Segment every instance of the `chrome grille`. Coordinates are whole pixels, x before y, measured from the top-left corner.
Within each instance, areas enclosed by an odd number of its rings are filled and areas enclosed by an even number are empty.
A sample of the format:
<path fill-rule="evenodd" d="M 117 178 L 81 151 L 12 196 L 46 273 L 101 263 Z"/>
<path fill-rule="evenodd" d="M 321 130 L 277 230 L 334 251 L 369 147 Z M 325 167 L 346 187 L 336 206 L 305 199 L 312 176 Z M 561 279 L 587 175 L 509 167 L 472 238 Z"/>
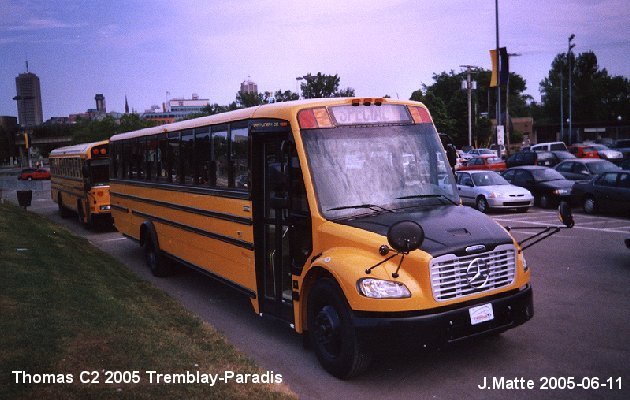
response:
<path fill-rule="evenodd" d="M 430 278 L 434 298 L 438 301 L 444 301 L 461 298 L 470 295 L 491 290 L 509 285 L 514 282 L 516 265 L 516 253 L 514 245 L 498 245 L 493 251 L 459 257 L 453 254 L 449 254 L 434 258 L 430 264 Z"/>

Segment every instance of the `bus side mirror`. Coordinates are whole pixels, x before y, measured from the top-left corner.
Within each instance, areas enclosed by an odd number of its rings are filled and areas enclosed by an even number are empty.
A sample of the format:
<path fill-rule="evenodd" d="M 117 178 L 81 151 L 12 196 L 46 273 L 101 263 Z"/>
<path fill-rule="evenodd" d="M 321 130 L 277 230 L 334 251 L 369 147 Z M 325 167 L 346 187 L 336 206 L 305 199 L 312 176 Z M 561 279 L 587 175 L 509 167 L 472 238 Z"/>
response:
<path fill-rule="evenodd" d="M 390 226 L 387 233 L 387 237 L 390 247 L 400 253 L 406 254 L 419 248 L 424 240 L 425 236 L 423 228 L 417 222 L 406 220 L 408 221 L 400 221 Z"/>
<path fill-rule="evenodd" d="M 574 220 L 572 216 L 572 212 L 570 207 L 568 203 L 563 201 L 564 202 L 561 202 L 558 208 L 559 215 L 558 215 L 561 222 L 568 228 L 572 228 L 575 224 Z"/>

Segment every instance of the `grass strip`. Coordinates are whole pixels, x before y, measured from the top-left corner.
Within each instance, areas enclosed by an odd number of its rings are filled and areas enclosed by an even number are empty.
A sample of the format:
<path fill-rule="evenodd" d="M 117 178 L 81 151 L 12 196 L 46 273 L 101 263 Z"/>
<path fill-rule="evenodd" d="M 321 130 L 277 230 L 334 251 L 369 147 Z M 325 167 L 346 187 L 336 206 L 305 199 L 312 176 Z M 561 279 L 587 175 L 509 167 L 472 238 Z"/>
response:
<path fill-rule="evenodd" d="M 227 342 L 225 338 L 160 290 L 139 278 L 113 258 L 66 230 L 37 215 L 5 203 L 0 206 L 0 399 L 54 398 L 73 399 L 153 399 L 157 398 L 252 399 L 296 398 L 285 385 L 252 383 L 252 376 L 264 376 L 264 372 Z M 193 373 L 224 375 L 224 371 L 233 371 L 237 374 L 250 374 L 249 383 L 237 383 L 236 376 L 228 383 L 218 381 L 215 385 L 192 383 L 151 384 L 146 371 L 174 374 Z M 54 374 L 57 381 L 72 376 L 73 383 L 17 383 L 13 371 L 24 371 L 29 374 Z M 140 383 L 105 383 L 106 371 L 139 371 Z M 81 371 L 97 371 L 83 378 L 98 378 L 99 383 L 80 383 Z"/>

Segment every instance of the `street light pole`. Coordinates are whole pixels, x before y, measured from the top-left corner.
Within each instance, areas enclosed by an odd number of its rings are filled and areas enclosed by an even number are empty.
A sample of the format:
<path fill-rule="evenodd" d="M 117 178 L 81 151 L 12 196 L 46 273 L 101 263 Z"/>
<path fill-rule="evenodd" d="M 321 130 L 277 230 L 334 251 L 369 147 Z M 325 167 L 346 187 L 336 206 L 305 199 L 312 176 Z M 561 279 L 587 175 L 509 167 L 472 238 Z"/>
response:
<path fill-rule="evenodd" d="M 497 84 L 496 111 L 497 143 L 500 143 L 499 136 L 500 115 L 501 99 L 500 79 L 501 67 L 501 62 L 499 42 L 499 21 L 498 0 L 495 0 L 495 14 L 496 36 L 496 52 L 497 78 Z"/>
<path fill-rule="evenodd" d="M 562 94 L 562 88 L 563 82 L 562 71 L 560 71 L 560 140 L 564 142 L 564 97 Z"/>
<path fill-rule="evenodd" d="M 466 69 L 467 76 L 466 83 L 467 96 L 468 114 L 468 146 L 472 146 L 472 96 L 473 82 L 471 78 L 472 69 L 478 69 L 478 67 L 470 65 L 461 65 L 459 66 Z"/>
<path fill-rule="evenodd" d="M 568 39 L 568 50 L 567 54 L 568 64 L 568 75 L 569 73 L 568 82 L 569 85 L 568 90 L 568 96 L 569 100 L 568 105 L 568 111 L 569 117 L 568 115 L 569 139 L 569 144 L 572 144 L 572 77 L 571 54 L 571 50 L 576 44 L 572 44 L 572 40 L 576 37 L 572 33 Z"/>

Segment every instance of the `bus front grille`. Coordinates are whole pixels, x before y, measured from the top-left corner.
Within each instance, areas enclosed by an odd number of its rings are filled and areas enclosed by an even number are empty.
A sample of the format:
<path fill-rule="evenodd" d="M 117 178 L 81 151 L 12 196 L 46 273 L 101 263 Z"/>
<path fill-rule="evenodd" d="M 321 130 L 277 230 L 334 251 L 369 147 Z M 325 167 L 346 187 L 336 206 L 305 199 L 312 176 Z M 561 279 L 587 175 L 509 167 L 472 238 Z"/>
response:
<path fill-rule="evenodd" d="M 477 293 L 489 291 L 509 285 L 514 282 L 516 265 L 516 252 L 513 245 L 499 245 L 492 251 L 459 257 L 453 254 L 447 254 L 433 259 L 430 264 L 430 276 L 433 295 L 436 301 L 445 301 L 460 298 Z"/>

